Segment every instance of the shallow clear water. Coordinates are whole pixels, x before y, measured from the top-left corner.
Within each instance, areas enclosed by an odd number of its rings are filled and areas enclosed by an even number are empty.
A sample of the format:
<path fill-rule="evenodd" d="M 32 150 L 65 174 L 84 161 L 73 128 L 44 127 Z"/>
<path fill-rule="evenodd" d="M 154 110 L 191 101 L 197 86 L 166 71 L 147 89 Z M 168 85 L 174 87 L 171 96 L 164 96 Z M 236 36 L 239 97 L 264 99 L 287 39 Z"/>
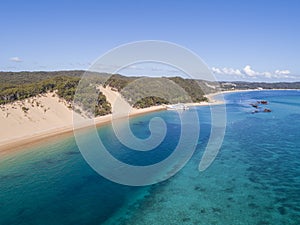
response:
<path fill-rule="evenodd" d="M 212 165 L 204 172 L 198 172 L 198 165 L 206 145 L 210 129 L 210 114 L 209 107 L 196 108 L 200 116 L 201 130 L 196 152 L 186 166 L 172 178 L 159 184 L 145 187 L 130 187 L 113 183 L 103 178 L 91 169 L 83 159 L 72 137 L 66 138 L 29 149 L 24 149 L 23 153 L 0 159 L 0 224 L 195 224 L 300 224 L 300 91 L 261 91 L 226 94 L 227 108 L 227 130 L 221 150 Z M 139 156 L 122 146 L 113 135 L 110 125 L 99 129 L 99 135 L 105 136 L 112 154 L 123 161 L 144 165 L 157 162 L 168 156 L 177 142 L 179 122 L 175 112 L 166 111 L 154 113 L 133 119 L 131 125 L 133 132 L 140 137 L 147 137 L 149 131 L 146 125 L 151 117 L 160 116 L 167 121 L 169 131 L 166 140 L 146 157 L 145 153 Z M 268 100 L 271 113 L 260 113 L 252 114 L 253 108 L 249 104 L 262 99 Z M 119 149 L 125 150 L 121 155 Z"/>

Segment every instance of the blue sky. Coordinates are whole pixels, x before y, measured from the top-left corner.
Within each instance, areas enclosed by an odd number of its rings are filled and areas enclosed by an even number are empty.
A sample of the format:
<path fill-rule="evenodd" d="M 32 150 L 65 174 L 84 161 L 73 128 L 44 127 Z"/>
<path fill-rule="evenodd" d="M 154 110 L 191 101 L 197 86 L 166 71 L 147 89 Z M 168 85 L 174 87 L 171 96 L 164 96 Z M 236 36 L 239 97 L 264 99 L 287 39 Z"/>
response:
<path fill-rule="evenodd" d="M 94 1 L 90 0 L 74 1 L 59 0 L 41 1 L 1 0 L 0 5 L 0 71 L 87 69 L 92 62 L 107 51 L 120 45 L 130 42 L 144 40 L 161 40 L 173 42 L 191 50 L 200 56 L 214 72 L 219 80 L 246 80 L 255 81 L 259 80 L 272 81 L 286 80 L 290 81 L 299 80 L 300 70 L 300 1 L 294 0 L 278 1 L 274 0 L 228 1 L 215 0 L 183 1 L 142 0 L 138 1 Z"/>

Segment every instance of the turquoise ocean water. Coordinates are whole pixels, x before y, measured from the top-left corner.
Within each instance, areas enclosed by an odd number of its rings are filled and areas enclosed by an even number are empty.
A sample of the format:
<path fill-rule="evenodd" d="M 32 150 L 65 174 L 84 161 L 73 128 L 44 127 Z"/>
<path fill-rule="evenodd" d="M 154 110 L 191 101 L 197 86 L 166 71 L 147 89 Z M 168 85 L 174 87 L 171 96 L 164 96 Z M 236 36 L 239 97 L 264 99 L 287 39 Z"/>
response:
<path fill-rule="evenodd" d="M 24 149 L 21 153 L 0 158 L 0 224 L 129 224 L 201 224 L 205 225 L 214 224 L 300 224 L 300 91 L 256 91 L 227 94 L 225 97 L 227 104 L 227 127 L 224 141 L 218 156 L 210 167 L 204 172 L 198 172 L 198 165 L 206 145 L 210 132 L 210 107 L 197 107 L 201 126 L 199 141 L 194 155 L 182 170 L 171 178 L 158 184 L 144 187 L 132 187 L 116 184 L 103 178 L 91 169 L 81 156 L 72 136 Z M 150 135 L 147 126 L 149 120 L 156 116 L 162 117 L 167 123 L 168 133 L 163 143 L 154 151 L 137 154 L 121 145 L 113 134 L 111 126 L 108 125 L 99 129 L 99 135 L 105 139 L 105 144 L 114 156 L 121 160 L 132 164 L 147 165 L 160 161 L 169 155 L 177 143 L 180 125 L 176 112 L 162 111 L 131 119 L 131 128 L 136 135 L 142 138 Z M 271 113 L 251 113 L 254 109 L 249 104 L 263 99 L 268 100 Z"/>

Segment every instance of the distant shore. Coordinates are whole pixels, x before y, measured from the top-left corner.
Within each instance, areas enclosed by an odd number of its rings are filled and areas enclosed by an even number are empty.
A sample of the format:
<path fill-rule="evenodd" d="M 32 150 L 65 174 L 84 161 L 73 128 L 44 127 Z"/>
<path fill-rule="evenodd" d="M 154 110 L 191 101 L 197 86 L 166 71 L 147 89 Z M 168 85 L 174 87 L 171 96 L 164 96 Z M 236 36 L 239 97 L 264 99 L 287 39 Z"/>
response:
<path fill-rule="evenodd" d="M 242 92 L 260 91 L 290 91 L 299 90 L 297 89 L 234 89 L 236 90 L 231 90 L 221 91 L 213 93 L 206 95 L 206 96 L 209 100 L 209 102 L 217 104 L 223 104 L 226 103 L 219 100 L 215 99 L 215 97 L 222 94 L 226 94 Z"/>

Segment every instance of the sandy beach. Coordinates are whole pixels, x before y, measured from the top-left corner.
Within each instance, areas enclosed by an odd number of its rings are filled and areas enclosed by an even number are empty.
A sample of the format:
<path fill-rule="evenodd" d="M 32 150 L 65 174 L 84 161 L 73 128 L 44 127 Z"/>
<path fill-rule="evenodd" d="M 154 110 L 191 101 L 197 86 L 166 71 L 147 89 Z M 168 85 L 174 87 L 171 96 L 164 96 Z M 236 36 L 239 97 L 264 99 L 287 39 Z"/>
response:
<path fill-rule="evenodd" d="M 48 93 L 43 95 L 38 96 L 24 100 L 15 102 L 1 106 L 0 111 L 0 121 L 1 125 L 0 140 L 0 153 L 10 152 L 11 150 L 40 141 L 47 138 L 73 133 L 73 112 L 67 102 L 61 99 L 55 93 Z M 114 117 L 111 114 L 94 118 L 94 122 L 97 127 L 110 123 L 113 118 L 121 118 L 132 117 L 156 111 L 166 110 L 166 106 L 157 106 L 141 109 L 132 108 L 122 97 L 119 92 L 112 91 L 109 87 L 106 88 L 100 87 L 101 92 L 105 95 L 107 99 L 111 104 Z M 189 106 L 205 106 L 210 105 L 223 104 L 224 102 L 214 99 L 215 96 L 224 93 L 236 92 L 241 90 L 236 90 L 232 91 L 220 92 L 207 95 L 209 102 L 193 103 L 185 104 Z M 121 113 L 116 107 L 116 104 L 123 109 Z"/>
<path fill-rule="evenodd" d="M 43 95 L 42 95 L 20 101 L 18 101 L 1 106 L 0 111 L 0 122 L 1 126 L 0 135 L 0 153 L 3 154 L 9 152 L 14 149 L 51 137 L 73 133 L 73 111 L 69 108 L 69 104 L 65 101 L 61 99 L 54 93 L 48 93 Z M 129 113 L 123 115 L 125 118 L 125 115 L 132 117 L 156 111 L 165 110 L 165 106 L 157 106 L 141 109 L 134 109 L 129 106 Z M 108 100 L 112 105 L 113 113 L 115 109 L 113 102 L 121 96 L 118 92 L 114 92 L 107 88 L 108 89 L 102 89 Z M 94 119 L 96 126 L 101 126 L 110 123 L 112 119 L 112 114 L 109 115 L 101 116 Z"/>
<path fill-rule="evenodd" d="M 226 94 L 240 92 L 258 91 L 261 91 L 261 89 L 257 89 L 241 90 L 236 89 L 234 90 L 230 90 L 217 92 L 206 95 L 206 97 L 210 100 L 208 101 L 216 102 L 217 100 L 213 98 L 216 96 L 222 94 Z M 266 91 L 263 89 L 262 89 L 262 90 Z M 273 90 L 275 89 L 270 89 Z M 221 103 L 220 101 L 219 103 Z"/>

